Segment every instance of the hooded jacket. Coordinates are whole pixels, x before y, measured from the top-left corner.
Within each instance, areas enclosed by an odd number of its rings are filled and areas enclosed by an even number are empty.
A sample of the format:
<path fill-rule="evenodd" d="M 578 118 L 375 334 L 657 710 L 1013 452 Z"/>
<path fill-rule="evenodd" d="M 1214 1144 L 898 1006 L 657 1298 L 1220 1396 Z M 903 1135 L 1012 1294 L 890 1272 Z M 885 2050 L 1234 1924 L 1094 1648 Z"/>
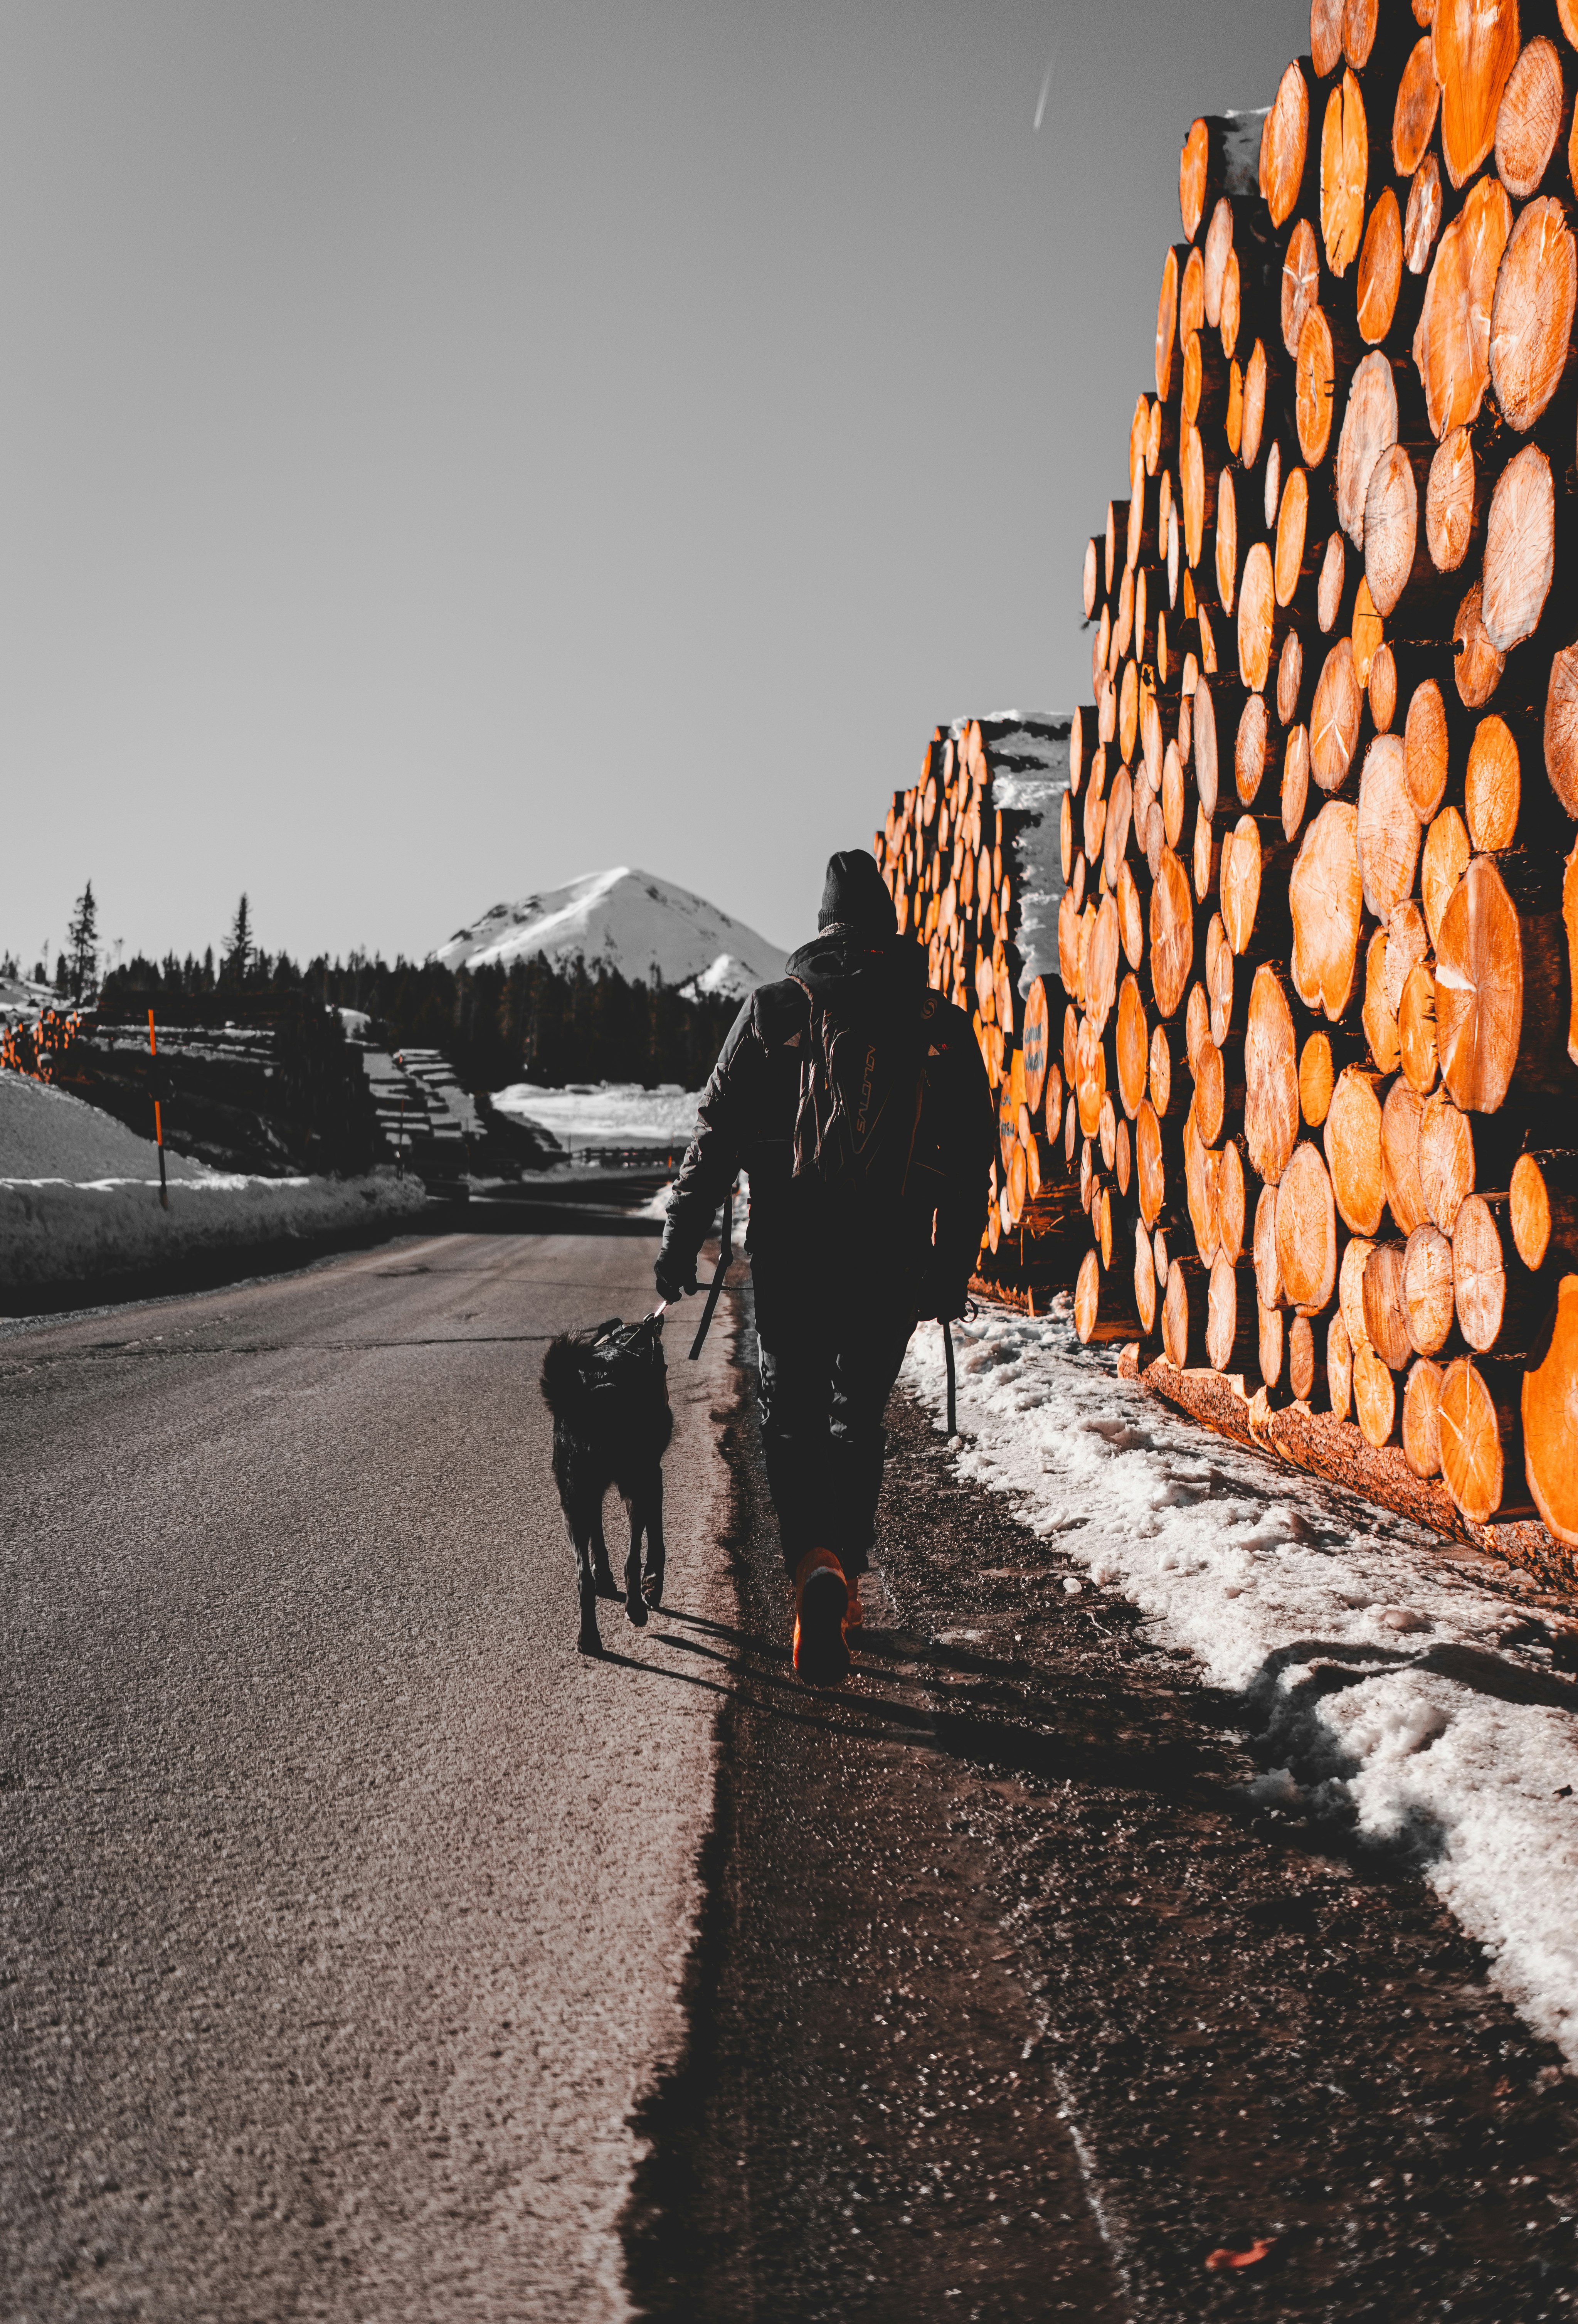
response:
<path fill-rule="evenodd" d="M 755 1259 L 835 1273 L 851 1289 L 916 1303 L 964 1288 L 979 1248 L 997 1125 L 984 1068 L 967 1016 L 926 984 L 926 954 L 910 940 L 833 924 L 789 957 L 786 977 L 754 991 L 731 1028 L 698 1108 L 697 1123 L 668 1209 L 661 1257 L 688 1269 L 715 1221 L 724 1194 L 741 1167 L 749 1174 L 752 1212 L 746 1247 Z"/>

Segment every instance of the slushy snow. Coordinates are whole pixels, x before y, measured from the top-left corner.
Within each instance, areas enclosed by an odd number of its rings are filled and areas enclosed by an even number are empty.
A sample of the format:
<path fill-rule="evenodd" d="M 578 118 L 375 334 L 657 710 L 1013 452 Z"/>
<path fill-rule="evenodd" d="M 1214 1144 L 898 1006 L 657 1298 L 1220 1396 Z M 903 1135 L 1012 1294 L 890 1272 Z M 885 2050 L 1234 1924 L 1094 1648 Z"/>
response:
<path fill-rule="evenodd" d="M 1253 1789 L 1264 1802 L 1338 1818 L 1371 1840 L 1404 1845 L 1466 1932 L 1486 1950 L 1493 1979 L 1529 2024 L 1578 2064 L 1578 1698 L 1552 1670 L 1548 1629 L 1515 1602 L 1534 1587 L 1511 1568 L 1434 1537 L 1199 1429 L 1078 1345 L 1061 1299 L 1046 1320 L 993 1314 L 957 1325 L 957 1474 L 1013 1497 L 1025 1521 L 1103 1586 L 1136 1605 L 1168 1644 L 1189 1651 L 1208 1683 L 1237 1692 L 1265 1769 Z M 936 1415 L 946 1408 L 941 1333 L 923 1325 L 912 1343 L 904 1378 Z"/>

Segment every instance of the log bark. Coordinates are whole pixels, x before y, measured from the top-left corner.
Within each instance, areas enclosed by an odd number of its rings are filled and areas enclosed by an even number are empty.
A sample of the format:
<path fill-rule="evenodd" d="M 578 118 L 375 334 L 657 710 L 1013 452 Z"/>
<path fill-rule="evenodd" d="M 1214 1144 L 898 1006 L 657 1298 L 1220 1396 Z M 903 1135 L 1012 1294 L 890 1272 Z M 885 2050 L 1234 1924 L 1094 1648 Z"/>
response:
<path fill-rule="evenodd" d="M 1512 225 L 1511 206 L 1504 189 L 1495 179 L 1481 179 L 1474 185 L 1461 211 L 1445 228 L 1437 245 L 1413 344 L 1414 360 L 1423 385 L 1430 424 L 1437 439 L 1478 415 L 1490 378 L 1489 350 L 1491 309 L 1497 274 Z"/>
<path fill-rule="evenodd" d="M 1310 724 L 1310 771 L 1321 788 L 1330 794 L 1343 786 L 1352 765 L 1363 709 L 1362 683 L 1358 676 L 1351 638 L 1343 637 L 1328 651 L 1316 685 Z"/>
<path fill-rule="evenodd" d="M 1509 893 L 1496 858 L 1473 857 L 1441 917 L 1436 940 L 1436 1038 L 1442 1077 L 1460 1110 L 1495 1112 L 1516 1078 L 1525 1092 L 1565 1088 L 1568 1062 L 1562 1053 L 1562 1035 L 1569 1009 L 1569 967 L 1557 913 L 1518 906 Z"/>
<path fill-rule="evenodd" d="M 1306 834 L 1290 875 L 1289 890 L 1293 933 L 1291 975 L 1294 990 L 1307 1009 L 1321 1010 L 1333 1022 L 1340 1019 L 1350 1005 L 1354 989 L 1363 899 L 1357 849 L 1358 810 L 1343 802 L 1328 801 Z"/>
<path fill-rule="evenodd" d="M 1351 1065 L 1339 1074 L 1324 1128 L 1324 1144 L 1337 1210 L 1353 1234 L 1373 1237 L 1378 1231 L 1387 1199 L 1381 1137 L 1382 1117 L 1379 1074 Z"/>
<path fill-rule="evenodd" d="M 1453 1333 L 1455 1313 L 1452 1241 L 1432 1221 L 1426 1221 L 1412 1231 L 1405 1247 L 1402 1290 L 1405 1317 L 1410 1345 L 1420 1356 L 1434 1357 L 1445 1347 Z"/>
<path fill-rule="evenodd" d="M 1509 463 L 1495 484 L 1487 521 L 1481 619 L 1491 647 L 1503 655 L 1537 629 L 1550 591 L 1555 567 L 1555 493 L 1550 462 L 1537 444 L 1526 446 Z"/>
<path fill-rule="evenodd" d="M 1554 1306 L 1522 1381 L 1520 1405 L 1527 1482 L 1540 1516 L 1554 1538 L 1569 1547 L 1578 1546 L 1578 1275 L 1569 1274 L 1562 1278 Z"/>
<path fill-rule="evenodd" d="M 1287 67 L 1263 125 L 1258 182 L 1275 228 L 1284 225 L 1298 206 L 1305 189 L 1308 163 L 1311 92 L 1308 60 L 1297 59 Z"/>
<path fill-rule="evenodd" d="M 1511 1513 L 1524 1507 L 1524 1449 L 1516 1374 L 1459 1356 L 1447 1367 L 1441 1391 L 1440 1423 L 1443 1478 L 1455 1505 L 1471 1522 L 1482 1524 L 1500 1513 Z"/>
<path fill-rule="evenodd" d="M 1288 1305 L 1310 1316 L 1321 1313 L 1331 1301 L 1337 1279 L 1338 1249 L 1335 1207 L 1331 1181 L 1318 1150 L 1306 1139 L 1297 1144 L 1277 1188 L 1276 1249 L 1279 1278 Z"/>
<path fill-rule="evenodd" d="M 1362 236 L 1369 174 L 1369 135 L 1364 102 L 1358 79 L 1350 69 L 1327 97 L 1322 129 L 1319 201 L 1323 242 L 1328 269 L 1340 281 L 1358 255 Z"/>
<path fill-rule="evenodd" d="M 1418 1356 L 1409 1369 L 1403 1394 L 1401 1423 L 1401 1445 L 1411 1472 L 1424 1480 L 1438 1476 L 1441 1468 L 1440 1398 L 1444 1374 L 1441 1367 L 1426 1356 Z"/>
<path fill-rule="evenodd" d="M 1206 1352 L 1213 1370 L 1255 1376 L 1260 1337 L 1252 1266 L 1234 1265 L 1223 1250 L 1213 1260 L 1207 1290 Z"/>
<path fill-rule="evenodd" d="M 1391 133 L 1391 152 L 1394 173 L 1399 178 L 1411 178 L 1424 160 L 1434 133 L 1439 103 L 1439 86 L 1435 78 L 1430 34 L 1426 33 L 1414 47 L 1403 69 L 1393 111 Z"/>
<path fill-rule="evenodd" d="M 1463 188 L 1491 152 L 1501 98 L 1519 52 L 1518 0 L 1436 0 L 1432 30 L 1434 70 L 1441 90 L 1441 149 L 1453 188 Z"/>

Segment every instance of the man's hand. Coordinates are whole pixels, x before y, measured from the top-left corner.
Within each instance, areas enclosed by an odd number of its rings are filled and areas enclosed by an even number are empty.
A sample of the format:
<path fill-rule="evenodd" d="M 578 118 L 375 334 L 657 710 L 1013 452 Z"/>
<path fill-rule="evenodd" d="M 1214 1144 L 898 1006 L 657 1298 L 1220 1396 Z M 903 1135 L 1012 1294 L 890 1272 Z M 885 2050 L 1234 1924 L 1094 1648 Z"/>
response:
<path fill-rule="evenodd" d="M 666 1304 L 672 1304 L 697 1290 L 695 1256 L 683 1259 L 676 1253 L 660 1250 L 653 1271 L 658 1297 Z"/>
<path fill-rule="evenodd" d="M 962 1319 L 967 1313 L 969 1299 L 967 1278 L 946 1280 L 937 1274 L 928 1274 L 921 1286 L 918 1306 L 919 1320 L 946 1322 Z"/>

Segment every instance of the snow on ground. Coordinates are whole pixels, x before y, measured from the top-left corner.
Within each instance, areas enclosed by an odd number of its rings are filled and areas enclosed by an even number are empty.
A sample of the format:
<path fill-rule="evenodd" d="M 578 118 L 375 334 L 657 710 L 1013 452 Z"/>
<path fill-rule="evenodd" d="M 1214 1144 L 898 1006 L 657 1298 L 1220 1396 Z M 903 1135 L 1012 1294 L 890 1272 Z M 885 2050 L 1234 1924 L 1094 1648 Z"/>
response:
<path fill-rule="evenodd" d="M 1203 1430 L 1115 1373 L 1110 1360 L 1079 1348 L 1063 1302 L 1047 1320 L 992 1314 L 955 1326 L 959 1474 L 1014 1497 L 1028 1524 L 1149 1617 L 1160 1637 L 1194 1655 L 1208 1682 L 1242 1696 L 1244 1727 L 1270 1762 L 1254 1787 L 1259 1798 L 1343 1820 L 1364 1838 L 1406 1846 L 1467 1932 L 1485 1948 L 1494 1980 L 1531 2024 L 1578 2062 L 1578 1716 L 1549 1702 L 1549 1658 L 1511 1593 L 1533 1589 L 1514 1569 L 1436 1539 Z M 937 1414 L 946 1409 L 941 1333 L 920 1327 L 904 1376 Z"/>
<path fill-rule="evenodd" d="M 199 1162 L 168 1153 L 169 1208 L 160 1205 L 157 1148 L 113 1118 L 67 1093 L 14 1074 L 0 1074 L 0 1291 L 33 1289 L 141 1273 L 226 1247 L 316 1241 L 375 1224 L 420 1221 L 426 1207 L 425 1192 L 416 1177 L 399 1180 L 392 1169 L 346 1181 L 309 1177 L 270 1178 L 215 1172 Z"/>
<path fill-rule="evenodd" d="M 550 1089 L 529 1084 L 515 1084 L 495 1094 L 491 1102 L 503 1114 L 550 1130 L 568 1150 L 590 1145 L 656 1145 L 687 1141 L 695 1127 L 699 1093 L 685 1092 L 673 1084 L 647 1090 L 637 1084 L 604 1084 Z"/>
<path fill-rule="evenodd" d="M 157 1151 L 151 1139 L 142 1139 L 115 1118 L 68 1092 L 12 1072 L 0 1072 L 0 1179 L 50 1176 L 86 1182 L 116 1175 L 157 1176 Z M 171 1178 L 201 1179 L 212 1175 L 202 1163 L 167 1152 L 167 1173 Z"/>

